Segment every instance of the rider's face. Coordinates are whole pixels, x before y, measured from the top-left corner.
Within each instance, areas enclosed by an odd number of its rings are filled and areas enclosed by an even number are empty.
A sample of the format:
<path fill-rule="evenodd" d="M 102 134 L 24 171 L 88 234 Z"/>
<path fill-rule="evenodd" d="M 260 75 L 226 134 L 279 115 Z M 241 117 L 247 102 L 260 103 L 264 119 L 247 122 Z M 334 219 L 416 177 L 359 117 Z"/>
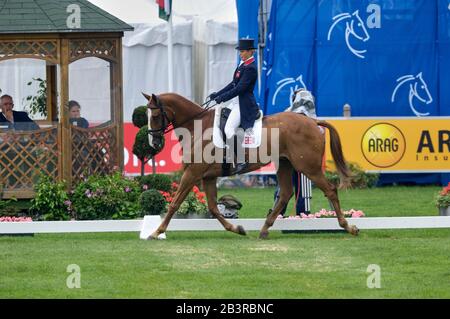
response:
<path fill-rule="evenodd" d="M 248 59 L 253 56 L 253 54 L 254 50 L 240 50 L 240 56 L 243 61 L 247 60 Z"/>

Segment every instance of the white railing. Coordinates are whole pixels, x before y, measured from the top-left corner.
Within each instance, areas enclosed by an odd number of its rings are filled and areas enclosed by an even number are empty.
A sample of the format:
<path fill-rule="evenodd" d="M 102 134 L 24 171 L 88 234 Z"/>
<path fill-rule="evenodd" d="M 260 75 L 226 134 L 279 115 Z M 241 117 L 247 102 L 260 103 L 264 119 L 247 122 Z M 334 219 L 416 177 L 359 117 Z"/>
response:
<path fill-rule="evenodd" d="M 146 239 L 160 223 L 162 219 L 158 216 L 147 216 L 142 220 L 115 220 L 93 221 L 46 221 L 24 222 L 0 222 L 0 234 L 19 234 L 52 233 L 117 232 L 140 232 L 141 239 Z M 433 228 L 450 228 L 450 216 L 427 216 L 425 217 L 381 217 L 347 218 L 348 222 L 357 226 L 360 230 L 381 229 L 410 229 Z M 271 230 L 307 231 L 316 230 L 342 230 L 338 223 L 336 218 L 319 218 L 315 219 L 277 219 Z M 224 230 L 220 223 L 215 219 L 172 219 L 167 231 L 215 231 Z M 246 231 L 256 231 L 260 230 L 266 219 L 229 219 L 230 222 L 237 225 L 242 225 Z"/>

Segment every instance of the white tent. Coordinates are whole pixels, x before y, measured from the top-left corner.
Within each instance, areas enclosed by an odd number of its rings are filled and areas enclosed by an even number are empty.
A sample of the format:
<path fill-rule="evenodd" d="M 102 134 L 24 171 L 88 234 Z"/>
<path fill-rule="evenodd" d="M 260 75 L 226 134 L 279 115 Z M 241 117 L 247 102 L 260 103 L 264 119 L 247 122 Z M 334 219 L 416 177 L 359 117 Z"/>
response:
<path fill-rule="evenodd" d="M 237 16 L 235 0 L 173 0 L 174 91 L 186 97 L 199 103 L 203 102 L 208 94 L 221 88 L 231 81 L 233 71 L 236 65 L 237 57 L 234 47 L 237 41 Z M 123 43 L 124 51 L 124 122 L 130 122 L 133 109 L 139 105 L 145 103 L 140 92 L 160 93 L 168 91 L 167 28 L 168 23 L 159 18 L 157 5 L 154 0 L 132 0 L 125 2 L 121 0 L 89 0 L 89 1 L 135 27 L 134 32 L 126 32 Z"/>
<path fill-rule="evenodd" d="M 234 47 L 237 41 L 237 18 L 235 0 L 173 0 L 174 91 L 192 100 L 202 102 L 208 94 L 219 89 L 231 81 L 232 73 L 236 65 L 237 57 Z M 123 43 L 123 81 L 124 103 L 124 122 L 130 122 L 134 107 L 146 103 L 140 92 L 157 93 L 168 92 L 167 29 L 168 23 L 158 17 L 158 7 L 154 0 L 88 0 L 92 3 L 131 25 L 136 29 L 132 32 L 125 32 Z M 92 123 L 106 121 L 110 118 L 109 66 L 105 61 L 95 58 L 78 60 L 70 65 L 70 98 L 78 101 L 82 107 L 82 116 L 87 118 Z M 27 104 L 26 97 L 37 93 L 37 82 L 27 87 L 26 83 L 36 77 L 45 78 L 45 62 L 31 59 L 20 59 L 0 62 L 0 89 L 14 97 L 16 110 L 23 110 Z"/>

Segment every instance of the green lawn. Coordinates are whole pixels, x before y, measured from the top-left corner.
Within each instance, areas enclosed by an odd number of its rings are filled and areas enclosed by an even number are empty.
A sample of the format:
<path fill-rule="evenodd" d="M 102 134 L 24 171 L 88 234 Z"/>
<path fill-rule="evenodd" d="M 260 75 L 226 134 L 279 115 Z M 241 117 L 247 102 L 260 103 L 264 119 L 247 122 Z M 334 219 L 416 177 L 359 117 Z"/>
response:
<path fill-rule="evenodd" d="M 363 230 L 357 238 L 343 232 L 333 233 L 292 233 L 272 232 L 268 241 L 257 240 L 258 232 L 251 232 L 245 237 L 225 232 L 168 232 L 166 241 L 139 241 L 137 233 L 75 234 L 38 234 L 33 237 L 0 236 L 0 298 L 296 298 L 450 298 L 450 229 L 425 229 L 421 230 Z M 342 206 L 346 209 L 361 209 L 369 216 L 395 216 L 438 215 L 431 201 L 439 187 L 397 187 L 340 191 Z M 255 217 L 262 218 L 272 204 L 273 189 L 249 189 L 245 190 L 221 190 L 220 194 L 236 194 L 244 203 L 241 218 Z M 81 289 L 70 289 L 66 287 L 67 265 L 77 264 L 81 270 Z M 372 264 L 379 265 L 381 272 L 381 288 L 369 289 L 366 284 L 369 274 L 366 269 Z M 327 206 L 326 199 L 315 190 L 313 197 L 314 211 Z"/>
<path fill-rule="evenodd" d="M 450 229 L 439 230 L 363 231 L 358 238 L 342 233 L 283 234 L 277 231 L 272 232 L 269 241 L 256 240 L 257 232 L 252 232 L 246 237 L 223 232 L 179 232 L 169 233 L 166 241 L 140 241 L 136 233 L 93 234 L 38 235 L 34 237 L 0 237 L 0 298 L 229 298 L 450 298 L 450 271 L 448 262 L 450 258 Z M 70 289 L 66 287 L 67 267 L 71 264 L 77 264 L 81 270 L 81 289 Z M 370 264 L 378 264 L 381 269 L 381 288 L 369 289 L 366 284 L 368 276 L 367 269 Z"/>
<path fill-rule="evenodd" d="M 434 216 L 438 214 L 438 209 L 434 206 L 433 201 L 434 197 L 442 187 L 438 186 L 393 186 L 388 187 L 381 187 L 369 189 L 362 189 L 340 190 L 338 193 L 341 205 L 344 210 L 348 210 L 352 208 L 362 210 L 369 217 L 375 217 L 386 216 L 390 217 L 399 216 Z M 273 196 L 275 188 L 261 188 L 257 189 L 221 189 L 218 195 L 232 194 L 238 197 L 243 203 L 243 207 L 239 214 L 241 218 L 265 218 L 269 208 L 273 207 Z M 319 189 L 314 188 L 311 203 L 313 213 L 323 208 L 330 209 L 330 207 L 327 199 Z M 295 215 L 293 207 L 294 200 L 292 199 L 289 204 L 287 212 L 290 215 Z"/>

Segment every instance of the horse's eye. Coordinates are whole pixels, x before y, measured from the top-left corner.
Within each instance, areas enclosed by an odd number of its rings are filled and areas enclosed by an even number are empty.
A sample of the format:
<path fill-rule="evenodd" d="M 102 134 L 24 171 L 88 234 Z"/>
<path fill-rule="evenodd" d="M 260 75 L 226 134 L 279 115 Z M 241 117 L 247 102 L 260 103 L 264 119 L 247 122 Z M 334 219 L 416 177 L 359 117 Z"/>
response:
<path fill-rule="evenodd" d="M 425 86 L 423 85 L 420 87 L 423 89 L 425 89 Z"/>
<path fill-rule="evenodd" d="M 361 27 L 363 25 L 360 23 L 358 23 L 358 26 Z"/>

